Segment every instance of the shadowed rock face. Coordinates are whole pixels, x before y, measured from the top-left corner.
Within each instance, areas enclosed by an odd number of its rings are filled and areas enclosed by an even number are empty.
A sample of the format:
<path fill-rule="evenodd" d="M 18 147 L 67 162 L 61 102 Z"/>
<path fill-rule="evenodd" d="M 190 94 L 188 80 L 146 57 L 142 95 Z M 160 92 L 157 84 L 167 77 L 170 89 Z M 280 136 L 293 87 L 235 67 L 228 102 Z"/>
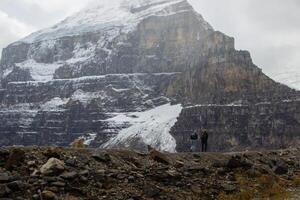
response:
<path fill-rule="evenodd" d="M 187 151 L 191 145 L 190 136 L 194 130 L 201 128 L 205 128 L 209 130 L 209 151 L 238 151 L 247 149 L 280 148 L 286 148 L 300 145 L 299 144 L 300 120 L 300 106 L 299 101 L 289 101 L 278 103 L 274 103 L 268 102 L 254 105 L 234 106 L 225 106 L 209 105 L 187 107 L 183 110 L 171 132 L 174 137 L 176 138 L 178 151 Z M 199 139 L 198 144 L 198 151 L 201 147 L 201 142 Z"/>
<path fill-rule="evenodd" d="M 67 145 L 80 136 L 95 134 L 95 139 L 90 145 L 100 146 L 125 128 L 129 128 L 129 123 L 111 124 L 104 120 L 123 114 L 150 109 L 171 102 L 181 103 L 185 105 L 210 104 L 227 104 L 236 103 L 245 105 L 248 109 L 245 113 L 246 121 L 239 121 L 228 127 L 223 124 L 235 117 L 242 107 L 226 107 L 237 111 L 231 114 L 221 109 L 223 125 L 216 132 L 234 134 L 229 145 L 224 134 L 213 136 L 215 144 L 221 146 L 217 150 L 229 150 L 248 146 L 256 148 L 258 143 L 248 139 L 256 128 L 244 130 L 244 127 L 257 118 L 266 122 L 259 122 L 259 126 L 266 127 L 263 131 L 259 130 L 257 134 L 268 135 L 268 139 L 260 146 L 267 147 L 279 147 L 282 140 L 277 137 L 279 133 L 289 134 L 278 126 L 266 126 L 267 123 L 277 123 L 272 114 L 275 108 L 287 108 L 288 115 L 298 116 L 299 104 L 297 92 L 270 79 L 253 63 L 249 52 L 235 50 L 234 39 L 213 29 L 192 7 L 187 1 L 172 0 L 168 1 L 158 0 L 136 7 L 122 4 L 120 8 L 125 17 L 114 16 L 110 19 L 111 13 L 103 12 L 100 6 L 83 11 L 63 21 L 50 29 L 43 30 L 8 46 L 3 51 L 0 67 L 0 77 L 2 88 L 0 92 L 0 145 L 22 144 L 26 145 L 41 144 Z M 172 132 L 177 141 L 179 151 L 189 150 L 186 133 L 197 127 L 197 121 L 191 126 L 184 122 L 194 117 L 182 114 Z M 256 103 L 273 102 L 265 109 L 270 110 L 263 119 L 257 111 Z M 299 131 L 297 123 L 291 123 L 292 136 L 287 136 L 286 146 Z M 131 143 L 134 147 L 147 146 L 136 137 Z M 288 99 L 294 100 L 294 107 L 283 101 Z M 207 107 L 210 111 L 215 112 L 217 108 Z M 205 115 L 206 121 L 211 121 L 209 115 Z M 197 115 L 202 115 L 202 111 L 196 111 Z M 219 125 L 212 123 L 212 129 Z M 104 16 L 109 21 L 103 22 Z M 286 116 L 282 116 L 283 124 Z M 91 14 L 93 18 L 87 18 Z"/>
<path fill-rule="evenodd" d="M 242 51 L 230 51 L 228 52 L 222 52 L 211 57 L 208 57 L 206 61 L 195 67 L 184 72 L 168 89 L 168 95 L 175 96 L 180 99 L 182 102 L 194 104 L 229 104 L 236 101 L 248 103 L 253 103 L 276 100 L 279 101 L 281 100 L 297 98 L 297 92 L 284 85 L 277 83 L 265 75 L 258 67 L 254 65 L 248 52 Z"/>

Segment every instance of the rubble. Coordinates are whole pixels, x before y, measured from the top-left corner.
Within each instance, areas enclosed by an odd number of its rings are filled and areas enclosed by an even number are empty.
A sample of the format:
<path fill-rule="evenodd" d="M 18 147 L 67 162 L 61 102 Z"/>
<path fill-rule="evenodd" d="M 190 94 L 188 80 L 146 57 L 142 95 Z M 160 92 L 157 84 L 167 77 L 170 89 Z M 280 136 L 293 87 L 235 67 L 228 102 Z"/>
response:
<path fill-rule="evenodd" d="M 159 152 L 152 148 L 150 153 L 143 153 L 127 150 L 74 149 L 46 147 L 31 147 L 23 148 L 19 147 L 17 150 L 24 153 L 23 160 L 18 162 L 19 167 L 7 168 L 0 166 L 0 199 L 73 200 L 109 200 L 124 199 L 128 200 L 169 199 L 175 200 L 190 199 L 240 199 L 246 196 L 250 199 L 261 198 L 276 198 L 281 199 L 282 195 L 289 195 L 289 191 L 294 191 L 298 187 L 297 183 L 300 179 L 299 170 L 300 149 L 294 149 L 275 151 L 254 152 L 238 153 L 198 153 L 192 154 L 186 153 L 174 154 Z M 10 154 L 17 151 L 15 147 L 4 149 Z M 59 158 L 48 158 L 49 152 L 53 155 L 58 155 Z M 9 157 L 5 157 L 2 162 L 10 162 Z M 70 158 L 75 161 L 70 166 Z M 296 162 L 289 162 L 292 158 Z"/>

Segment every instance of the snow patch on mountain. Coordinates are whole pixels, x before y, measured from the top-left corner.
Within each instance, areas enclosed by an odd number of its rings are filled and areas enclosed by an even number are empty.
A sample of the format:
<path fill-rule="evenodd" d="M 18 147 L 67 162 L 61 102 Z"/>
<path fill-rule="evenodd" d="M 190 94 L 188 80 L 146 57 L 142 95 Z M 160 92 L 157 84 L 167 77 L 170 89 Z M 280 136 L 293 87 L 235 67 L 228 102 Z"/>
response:
<path fill-rule="evenodd" d="M 44 111 L 56 111 L 61 110 L 63 106 L 67 104 L 69 100 L 69 98 L 62 98 L 56 97 L 54 98 L 49 101 L 48 101 L 41 106 L 41 109 Z"/>
<path fill-rule="evenodd" d="M 88 146 L 96 139 L 97 135 L 96 133 L 90 133 L 85 135 L 80 137 L 79 139 L 83 139 L 84 140 L 84 144 Z"/>
<path fill-rule="evenodd" d="M 121 113 L 114 117 L 106 120 L 112 124 L 130 124 L 131 126 L 120 131 L 118 135 L 110 140 L 101 147 L 108 148 L 116 146 L 119 144 L 129 145 L 130 141 L 138 138 L 142 140 L 145 144 L 150 145 L 158 150 L 172 152 L 176 152 L 176 141 L 170 133 L 170 129 L 174 126 L 180 113 L 181 113 L 182 107 L 181 105 L 177 105 L 165 104 L 166 105 L 159 106 L 153 109 L 147 111 L 141 112 L 125 113 L 127 114 Z"/>
<path fill-rule="evenodd" d="M 57 69 L 62 66 L 62 64 L 56 63 L 49 64 L 43 63 L 38 63 L 34 60 L 32 58 L 21 63 L 17 63 L 16 66 L 20 67 L 22 69 L 28 69 L 33 79 L 37 81 L 49 81 L 53 79 L 53 76 L 56 70 Z"/>
<path fill-rule="evenodd" d="M 75 91 L 71 97 L 71 98 L 73 101 L 77 101 L 81 102 L 84 106 L 87 106 L 93 100 L 97 99 L 101 99 L 101 100 L 107 97 L 107 96 L 104 91 L 94 92 L 85 92 L 80 89 L 76 91 Z"/>

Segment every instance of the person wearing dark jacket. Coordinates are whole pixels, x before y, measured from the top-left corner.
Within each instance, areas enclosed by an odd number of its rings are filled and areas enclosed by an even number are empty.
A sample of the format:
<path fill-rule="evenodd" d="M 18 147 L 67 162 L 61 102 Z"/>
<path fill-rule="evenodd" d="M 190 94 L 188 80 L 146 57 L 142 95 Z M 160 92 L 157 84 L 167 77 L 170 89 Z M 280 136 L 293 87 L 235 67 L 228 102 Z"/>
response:
<path fill-rule="evenodd" d="M 201 138 L 202 152 L 207 152 L 208 140 L 208 131 L 205 129 L 203 129 L 201 133 Z"/>

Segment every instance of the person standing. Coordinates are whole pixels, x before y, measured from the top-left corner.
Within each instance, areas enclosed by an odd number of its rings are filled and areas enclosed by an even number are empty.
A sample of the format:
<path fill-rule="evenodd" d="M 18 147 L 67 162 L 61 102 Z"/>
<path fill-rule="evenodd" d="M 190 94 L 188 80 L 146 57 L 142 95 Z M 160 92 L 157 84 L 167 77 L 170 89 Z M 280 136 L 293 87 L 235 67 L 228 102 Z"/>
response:
<path fill-rule="evenodd" d="M 190 137 L 191 141 L 191 149 L 190 147 L 191 152 L 196 152 L 197 149 L 198 135 L 197 131 L 194 131 L 191 135 Z"/>
<path fill-rule="evenodd" d="M 201 133 L 201 138 L 202 152 L 207 152 L 208 140 L 208 131 L 205 129 L 203 129 Z"/>

